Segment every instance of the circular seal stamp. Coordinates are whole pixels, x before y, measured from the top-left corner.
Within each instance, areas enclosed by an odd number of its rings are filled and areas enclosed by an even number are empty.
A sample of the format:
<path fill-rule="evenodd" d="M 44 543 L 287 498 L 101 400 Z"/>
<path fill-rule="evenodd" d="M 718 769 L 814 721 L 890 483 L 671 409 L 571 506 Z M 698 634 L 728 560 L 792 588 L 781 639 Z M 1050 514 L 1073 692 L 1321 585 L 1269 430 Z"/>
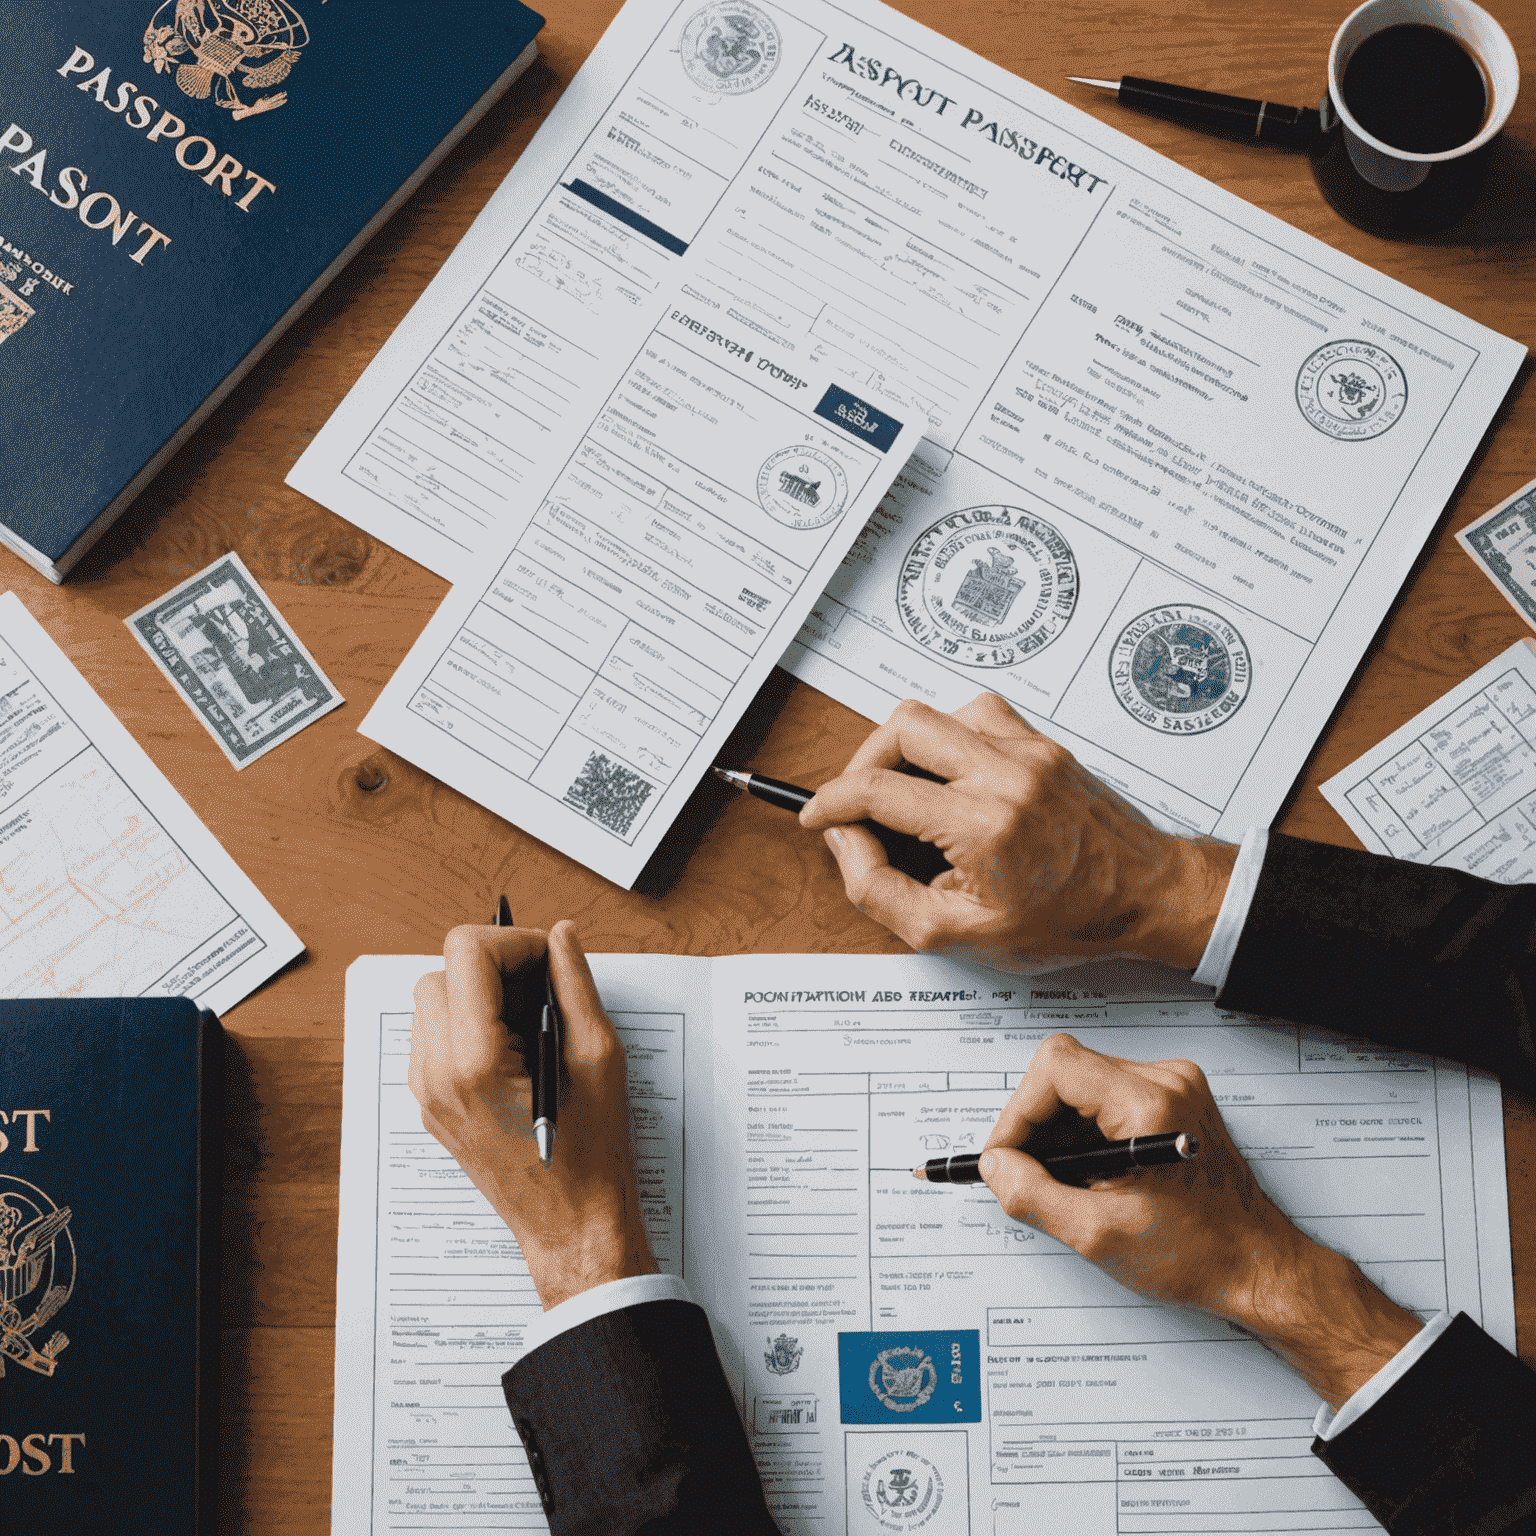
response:
<path fill-rule="evenodd" d="M 1190 605 L 1170 605 L 1143 612 L 1123 629 L 1110 652 L 1109 677 L 1119 703 L 1140 723 L 1160 733 L 1189 735 L 1207 732 L 1228 720 L 1247 698 L 1252 678 L 1252 659 L 1242 636 L 1228 621 L 1209 609 Z"/>
<path fill-rule="evenodd" d="M 1047 647 L 1063 632 L 1074 611 L 1080 587 L 1072 548 L 1053 525 L 1016 507 L 985 504 L 956 512 L 929 527 L 913 544 L 898 575 L 897 609 L 906 628 L 916 642 L 935 654 L 969 666 L 998 668 L 1017 665 Z"/>
<path fill-rule="evenodd" d="M 51 1378 L 57 1368 L 58 1358 L 69 1342 L 67 1335 L 46 1326 L 71 1297 L 76 1279 L 76 1252 L 69 1226 L 71 1208 L 59 1206 L 35 1185 L 15 1175 L 0 1173 L 0 1358 Z"/>
<path fill-rule="evenodd" d="M 779 31 L 771 16 L 747 0 L 717 0 L 694 13 L 684 27 L 680 42 L 681 64 L 694 84 L 707 92 L 731 95 L 747 94 L 765 84 L 776 71 L 783 48 Z"/>
<path fill-rule="evenodd" d="M 847 502 L 847 479 L 841 464 L 829 452 L 806 446 L 793 446 L 776 451 L 764 462 L 757 476 L 758 499 L 763 509 L 780 522 L 792 528 L 810 530 L 825 526 L 841 516 Z"/>
<path fill-rule="evenodd" d="M 868 1382 L 871 1391 L 888 1411 L 899 1414 L 910 1413 L 924 1406 L 933 1395 L 938 1383 L 937 1371 L 931 1356 L 916 1346 L 896 1346 L 879 1352 L 870 1366 Z"/>
<path fill-rule="evenodd" d="M 924 1456 L 898 1449 L 886 1453 L 868 1465 L 861 1480 L 861 1496 L 866 1508 L 882 1529 L 899 1532 L 916 1531 L 929 1524 L 940 1509 L 944 1496 L 943 1478 L 936 1466 Z"/>
<path fill-rule="evenodd" d="M 1342 339 L 1320 346 L 1304 361 L 1296 380 L 1296 399 L 1301 412 L 1316 429 L 1340 441 L 1365 441 L 1382 435 L 1402 416 L 1408 396 L 1405 374 L 1395 360 L 1384 348 L 1367 341 Z"/>

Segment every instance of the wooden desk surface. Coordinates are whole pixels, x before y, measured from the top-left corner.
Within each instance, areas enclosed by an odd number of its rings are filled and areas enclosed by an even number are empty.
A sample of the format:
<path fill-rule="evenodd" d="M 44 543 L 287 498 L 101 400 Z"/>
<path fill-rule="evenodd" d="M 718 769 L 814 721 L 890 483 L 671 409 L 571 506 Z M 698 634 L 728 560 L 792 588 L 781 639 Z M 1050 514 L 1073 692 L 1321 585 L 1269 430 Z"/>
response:
<path fill-rule="evenodd" d="M 307 945 L 308 955 L 231 1013 L 225 1225 L 225 1532 L 328 1532 L 335 1254 L 344 969 L 358 953 L 437 951 L 446 926 L 483 917 L 504 889 L 525 924 L 574 917 L 589 949 L 717 954 L 745 951 L 898 951 L 902 946 L 846 905 L 829 854 L 753 802 L 706 784 L 677 826 L 646 886 L 627 895 L 356 734 L 356 725 L 444 594 L 447 584 L 283 485 L 283 476 L 424 287 L 552 107 L 615 11 L 615 0 L 571 0 L 551 10 L 542 57 L 200 431 L 61 590 L 0 551 L 1 573 Z M 1352 230 L 1321 201 L 1304 157 L 1220 141 L 1133 114 L 1062 77 L 1130 73 L 1301 104 L 1320 97 L 1329 38 L 1351 4 L 1300 0 L 1279 8 L 1237 0 L 905 0 L 908 13 L 1310 233 L 1526 344 L 1536 340 L 1536 81 L 1526 82 L 1480 209 L 1460 232 L 1415 244 L 1391 243 Z M 1536 475 L 1536 411 L 1527 366 L 1279 823 L 1284 830 L 1352 846 L 1353 837 L 1316 791 L 1319 783 L 1529 630 L 1453 543 L 1452 532 Z M 241 555 L 350 702 L 238 776 L 123 628 L 121 619 L 230 548 Z M 862 718 L 776 672 L 728 757 L 812 785 L 835 773 L 870 727 Z M 1505 1096 L 1519 1338 L 1528 1355 L 1536 1348 L 1536 1123 L 1531 1104 Z M 1517 0 L 1484 1 L 1536 69 L 1536 8 Z"/>

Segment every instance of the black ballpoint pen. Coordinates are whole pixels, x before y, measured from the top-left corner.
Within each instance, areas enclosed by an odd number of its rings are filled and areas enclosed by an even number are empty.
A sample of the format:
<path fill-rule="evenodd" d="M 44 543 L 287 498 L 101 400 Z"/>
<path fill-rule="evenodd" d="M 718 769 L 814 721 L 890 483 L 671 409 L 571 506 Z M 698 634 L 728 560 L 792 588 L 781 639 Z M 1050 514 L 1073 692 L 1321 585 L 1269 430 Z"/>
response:
<path fill-rule="evenodd" d="M 559 1064 L 561 1056 L 561 1019 L 547 953 L 543 965 L 545 997 L 541 1009 L 536 1049 L 535 1071 L 532 1079 L 533 1129 L 541 1165 L 551 1167 L 557 1130 Z M 492 921 L 493 926 L 513 926 L 513 919 L 507 898 L 502 894 Z"/>
<path fill-rule="evenodd" d="M 1317 109 L 1293 107 L 1128 76 L 1118 82 L 1067 76 L 1073 82 L 1117 92 L 1118 103 L 1162 118 L 1228 136 L 1305 150 L 1321 132 L 1321 119 Z"/>
<path fill-rule="evenodd" d="M 1060 1183 L 1080 1183 L 1092 1178 L 1114 1178 L 1134 1169 L 1177 1164 L 1195 1157 L 1199 1149 L 1199 1138 L 1187 1133 L 1171 1133 L 1131 1138 L 1082 1151 L 1043 1158 L 1043 1167 Z M 913 1171 L 913 1177 L 933 1183 L 970 1184 L 983 1182 L 979 1169 L 980 1153 L 964 1153 L 930 1160 Z"/>
<path fill-rule="evenodd" d="M 872 821 L 861 822 L 880 840 L 892 865 L 924 884 L 952 866 L 936 846 Z M 796 814 L 815 796 L 813 791 L 762 775 L 715 767 L 714 772 L 725 781 L 755 797 Z"/>

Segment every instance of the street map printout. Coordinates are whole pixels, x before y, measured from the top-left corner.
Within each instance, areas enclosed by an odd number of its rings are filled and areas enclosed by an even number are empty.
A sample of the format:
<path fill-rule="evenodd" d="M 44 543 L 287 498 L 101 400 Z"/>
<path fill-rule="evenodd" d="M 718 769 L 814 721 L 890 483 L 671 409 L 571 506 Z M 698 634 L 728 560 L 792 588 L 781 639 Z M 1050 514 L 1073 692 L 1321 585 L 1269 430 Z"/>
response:
<path fill-rule="evenodd" d="M 458 582 L 361 729 L 614 881 L 631 884 L 778 656 L 820 688 L 879 720 L 905 695 L 949 707 L 994 689 L 1168 826 L 1229 835 L 1271 819 L 1513 379 L 1525 349 L 1322 245 L 878 3 L 630 0 L 458 250 L 289 477 L 290 482 Z"/>
<path fill-rule="evenodd" d="M 224 1012 L 303 951 L 304 947 L 12 592 L 0 596 L 0 998 L 189 997 L 214 1012 Z"/>
<path fill-rule="evenodd" d="M 1013 1536 L 1378 1531 L 1374 1518 L 1310 1451 L 1318 1398 L 1254 1340 L 1212 1317 L 1146 1302 L 1049 1237 L 1006 1217 L 986 1187 L 922 1184 L 909 1171 L 926 1158 L 979 1148 L 1042 1038 L 1060 1030 L 1109 1055 L 1197 1061 L 1259 1182 L 1306 1233 L 1350 1255 L 1389 1294 L 1426 1321 L 1444 1308 L 1465 1311 L 1510 1349 L 1516 1335 L 1498 1082 L 1441 1059 L 1393 1053 L 1357 1039 L 1224 1013 L 1178 972 L 1112 962 L 1028 979 L 922 957 L 768 955 L 719 958 L 594 955 L 597 984 L 627 1049 L 638 1188 L 658 1260 L 708 1309 L 774 1517 L 787 1536 Z M 339 1536 L 547 1529 L 499 1384 L 540 1305 L 508 1230 L 423 1125 L 406 1083 L 413 982 L 440 958 L 364 957 L 348 971 L 332 1530 Z"/>

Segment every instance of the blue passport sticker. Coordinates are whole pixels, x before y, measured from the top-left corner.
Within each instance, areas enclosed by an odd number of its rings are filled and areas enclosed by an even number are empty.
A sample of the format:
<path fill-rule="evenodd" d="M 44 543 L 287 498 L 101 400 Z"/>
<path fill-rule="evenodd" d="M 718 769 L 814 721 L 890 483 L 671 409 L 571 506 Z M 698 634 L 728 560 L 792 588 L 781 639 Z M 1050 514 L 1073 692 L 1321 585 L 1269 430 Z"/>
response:
<path fill-rule="evenodd" d="M 978 1330 L 839 1333 L 839 1361 L 841 1421 L 846 1424 L 980 1423 L 981 1414 Z"/>
<path fill-rule="evenodd" d="M 830 385 L 814 410 L 817 415 L 842 428 L 860 440 L 869 443 L 884 454 L 900 435 L 902 423 L 838 386 Z"/>

